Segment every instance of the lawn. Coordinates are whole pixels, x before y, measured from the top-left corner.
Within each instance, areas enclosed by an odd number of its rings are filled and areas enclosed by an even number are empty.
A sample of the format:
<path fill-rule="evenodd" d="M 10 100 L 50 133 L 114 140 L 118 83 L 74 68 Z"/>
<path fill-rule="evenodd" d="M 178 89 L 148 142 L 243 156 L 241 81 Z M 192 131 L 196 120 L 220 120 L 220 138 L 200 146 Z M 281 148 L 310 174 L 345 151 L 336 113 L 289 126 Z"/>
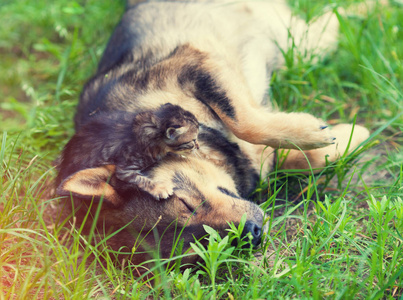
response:
<path fill-rule="evenodd" d="M 270 217 L 267 238 L 261 248 L 253 251 L 231 246 L 230 240 L 236 238 L 240 229 L 234 228 L 225 239 L 206 227 L 207 249 L 195 242 L 194 248 L 205 263 L 198 266 L 180 266 L 156 259 L 144 277 L 139 278 L 138 267 L 126 262 L 117 265 L 103 241 L 91 244 L 91 236 L 81 235 L 81 228 L 72 229 L 64 219 L 54 219 L 58 199 L 51 196 L 53 180 L 55 176 L 54 161 L 73 132 L 73 116 L 82 86 L 95 70 L 110 35 L 124 10 L 124 1 L 89 0 L 85 1 L 3 0 L 0 4 L 2 23 L 0 30 L 0 209 L 0 299 L 143 299 L 148 298 L 219 299 L 403 299 L 403 72 L 403 2 L 396 0 L 374 5 L 370 10 L 359 7 L 360 1 L 318 1 L 300 0 L 291 2 L 296 12 L 308 20 L 319 14 L 326 5 L 355 8 L 349 16 L 340 16 L 341 30 L 338 50 L 319 62 L 307 62 L 300 59 L 296 51 L 285 52 L 286 66 L 273 74 L 271 92 L 274 105 L 285 111 L 307 111 L 333 124 L 344 122 L 362 124 L 372 132 L 360 151 L 342 157 L 316 176 L 301 175 L 296 172 L 273 172 L 268 178 L 262 177 L 258 193 L 265 195 L 260 204 Z"/>

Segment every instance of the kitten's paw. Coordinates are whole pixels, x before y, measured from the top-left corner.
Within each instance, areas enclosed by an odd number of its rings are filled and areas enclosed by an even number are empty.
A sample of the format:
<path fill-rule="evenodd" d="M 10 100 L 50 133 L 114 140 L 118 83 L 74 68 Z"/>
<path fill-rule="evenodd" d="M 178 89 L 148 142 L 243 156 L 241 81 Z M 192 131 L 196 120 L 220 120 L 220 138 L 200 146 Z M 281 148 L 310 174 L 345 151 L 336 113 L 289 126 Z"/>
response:
<path fill-rule="evenodd" d="M 170 187 L 163 184 L 164 183 L 156 182 L 158 183 L 154 183 L 152 187 L 150 186 L 146 191 L 150 194 L 157 200 L 167 199 L 168 198 L 173 195 L 173 187 Z"/>
<path fill-rule="evenodd" d="M 150 194 L 157 200 L 166 199 L 173 195 L 173 188 L 172 184 L 168 182 L 166 183 L 158 181 L 154 181 L 154 180 L 143 175 L 136 174 L 135 178 L 134 176 L 130 182 L 130 183 L 134 184 L 141 190 L 146 192 Z"/>

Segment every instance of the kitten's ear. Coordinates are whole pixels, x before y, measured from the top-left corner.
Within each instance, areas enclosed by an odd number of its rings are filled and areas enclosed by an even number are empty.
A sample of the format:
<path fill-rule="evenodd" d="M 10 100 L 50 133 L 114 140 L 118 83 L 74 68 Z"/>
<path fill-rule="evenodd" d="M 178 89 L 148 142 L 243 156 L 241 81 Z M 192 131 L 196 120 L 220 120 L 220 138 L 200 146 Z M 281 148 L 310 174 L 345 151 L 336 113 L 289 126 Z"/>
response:
<path fill-rule="evenodd" d="M 119 206 L 123 201 L 112 186 L 108 183 L 115 170 L 115 165 L 106 165 L 101 167 L 86 169 L 77 172 L 65 179 L 58 187 L 56 193 L 61 196 L 72 196 L 90 200 L 92 199 L 99 200 L 103 197 L 104 202 L 108 203 L 114 206 Z"/>
<path fill-rule="evenodd" d="M 151 124 L 155 127 L 160 127 L 161 125 L 160 118 L 159 118 L 153 114 L 150 114 L 149 119 L 150 124 Z"/>
<path fill-rule="evenodd" d="M 185 132 L 185 129 L 182 127 L 177 128 L 173 127 L 169 127 L 166 131 L 166 137 L 169 139 L 173 140 L 177 138 L 177 137 Z"/>
<path fill-rule="evenodd" d="M 139 114 L 139 115 L 136 119 L 136 123 L 133 129 L 137 132 L 138 138 L 145 139 L 145 140 L 150 139 L 156 138 L 160 133 L 161 127 L 161 123 L 160 119 L 151 112 L 144 112 Z"/>
<path fill-rule="evenodd" d="M 157 128 L 160 127 L 160 119 L 155 115 L 153 111 L 145 111 L 137 114 L 135 114 L 133 122 L 135 128 L 136 127 L 153 127 Z"/>

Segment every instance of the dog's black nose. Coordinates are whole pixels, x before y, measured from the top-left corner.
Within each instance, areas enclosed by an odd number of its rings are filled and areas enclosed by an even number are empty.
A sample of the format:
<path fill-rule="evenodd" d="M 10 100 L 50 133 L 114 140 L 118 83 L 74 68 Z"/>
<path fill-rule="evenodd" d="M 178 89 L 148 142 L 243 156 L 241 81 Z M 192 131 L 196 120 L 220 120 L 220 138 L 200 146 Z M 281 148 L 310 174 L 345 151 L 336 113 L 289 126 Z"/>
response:
<path fill-rule="evenodd" d="M 249 239 L 247 237 L 248 233 L 251 233 L 251 238 L 252 236 L 251 242 L 254 247 L 256 247 L 261 243 L 262 235 L 262 228 L 258 225 L 255 223 L 251 221 L 246 221 L 244 229 L 242 233 L 242 238 L 247 239 L 245 240 Z"/>

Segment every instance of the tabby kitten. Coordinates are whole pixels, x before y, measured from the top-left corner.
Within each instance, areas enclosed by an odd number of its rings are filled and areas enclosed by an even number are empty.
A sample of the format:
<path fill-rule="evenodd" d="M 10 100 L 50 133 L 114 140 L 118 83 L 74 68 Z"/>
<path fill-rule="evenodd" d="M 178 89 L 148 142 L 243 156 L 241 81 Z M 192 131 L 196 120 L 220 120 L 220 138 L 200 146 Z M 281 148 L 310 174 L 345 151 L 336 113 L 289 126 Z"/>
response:
<path fill-rule="evenodd" d="M 163 186 L 147 177 L 143 171 L 157 163 L 168 154 L 175 155 L 186 155 L 199 147 L 197 140 L 200 125 L 194 115 L 178 106 L 167 103 L 154 110 L 148 110 L 138 113 L 119 112 L 114 114 L 106 113 L 99 113 L 79 130 L 68 143 L 63 150 L 63 163 L 69 164 L 69 174 L 64 174 L 63 170 L 60 170 L 58 178 L 65 178 L 80 170 L 111 164 L 116 165 L 116 176 L 119 180 L 134 184 L 158 199 L 168 198 L 173 193 L 172 188 Z"/>

